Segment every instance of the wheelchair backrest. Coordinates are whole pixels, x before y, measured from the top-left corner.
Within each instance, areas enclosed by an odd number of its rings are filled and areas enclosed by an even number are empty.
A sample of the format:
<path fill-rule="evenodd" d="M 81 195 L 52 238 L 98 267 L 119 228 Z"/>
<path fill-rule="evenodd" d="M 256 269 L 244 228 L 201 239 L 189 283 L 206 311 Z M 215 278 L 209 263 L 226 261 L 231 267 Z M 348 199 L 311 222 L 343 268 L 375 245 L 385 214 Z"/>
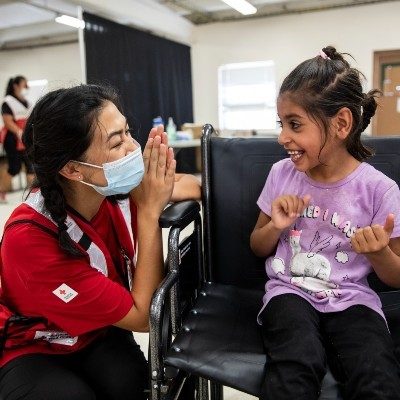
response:
<path fill-rule="evenodd" d="M 210 268 L 209 272 L 212 280 L 219 283 L 228 284 L 246 288 L 263 289 L 266 278 L 264 267 L 265 260 L 254 256 L 249 245 L 250 235 L 254 227 L 259 214 L 259 209 L 256 203 L 272 165 L 288 155 L 277 142 L 277 138 L 256 137 L 248 138 L 227 138 L 217 137 L 211 134 L 212 129 L 209 125 L 208 134 L 205 126 L 202 145 L 203 149 L 203 195 L 205 226 L 205 249 L 206 267 Z M 367 161 L 399 184 L 400 180 L 400 137 L 366 137 L 362 140 L 367 146 L 375 150 L 376 154 Z M 375 290 L 383 290 L 387 289 L 376 279 L 374 285 Z"/>

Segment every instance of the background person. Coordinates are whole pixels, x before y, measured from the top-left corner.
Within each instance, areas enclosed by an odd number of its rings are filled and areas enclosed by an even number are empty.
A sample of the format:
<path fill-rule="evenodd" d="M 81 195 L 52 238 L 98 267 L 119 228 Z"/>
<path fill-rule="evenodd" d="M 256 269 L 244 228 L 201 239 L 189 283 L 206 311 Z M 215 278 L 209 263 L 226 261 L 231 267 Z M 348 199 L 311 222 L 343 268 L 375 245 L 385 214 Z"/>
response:
<path fill-rule="evenodd" d="M 25 166 L 25 170 L 27 175 L 27 182 L 29 186 L 32 182 L 34 177 L 32 167 L 26 155 L 25 148 L 21 140 L 23 131 L 30 111 L 30 104 L 26 98 L 28 87 L 27 81 L 25 77 L 19 75 L 9 80 L 6 91 L 6 94 L 2 104 L 1 111 L 4 124 L 4 131 L 2 134 L 3 147 L 5 151 L 8 164 L 8 171 L 3 171 L 0 181 L 0 202 L 6 202 L 6 193 L 11 186 L 12 177 L 17 175 L 21 172 L 22 162 Z"/>

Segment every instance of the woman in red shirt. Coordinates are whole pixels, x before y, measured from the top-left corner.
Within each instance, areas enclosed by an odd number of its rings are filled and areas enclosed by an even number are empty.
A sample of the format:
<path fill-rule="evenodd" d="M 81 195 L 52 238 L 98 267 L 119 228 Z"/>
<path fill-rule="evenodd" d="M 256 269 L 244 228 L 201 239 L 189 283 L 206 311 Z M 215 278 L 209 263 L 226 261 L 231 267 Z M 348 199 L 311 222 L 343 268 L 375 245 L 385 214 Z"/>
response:
<path fill-rule="evenodd" d="M 25 316 L 43 318 L 43 322 L 34 326 L 34 340 L 21 340 L 20 345 L 5 349 L 0 360 L 0 399 L 145 399 L 148 378 L 147 363 L 130 331 L 147 331 L 150 301 L 163 276 L 162 241 L 157 219 L 169 201 L 200 197 L 199 182 L 191 175 L 175 175 L 175 160 L 162 126 L 152 129 L 142 155 L 140 146 L 131 136 L 129 127 L 119 105 L 117 96 L 111 89 L 93 85 L 82 85 L 74 88 L 56 90 L 43 97 L 35 106 L 28 120 L 23 140 L 36 174 L 35 188 L 23 204 L 17 207 L 6 224 L 1 250 L 1 273 L 2 301 L 11 309 Z"/>
<path fill-rule="evenodd" d="M 4 175 L 0 180 L 0 202 L 6 202 L 6 192 L 10 187 L 12 177 L 17 175 L 21 172 L 22 163 L 24 163 L 27 176 L 27 181 L 30 185 L 34 178 L 32 166 L 27 158 L 25 150 L 21 140 L 22 135 L 30 110 L 30 105 L 26 97 L 26 93 L 28 89 L 27 79 L 23 76 L 19 75 L 9 80 L 6 91 L 6 95 L 2 103 L 1 112 L 4 124 L 4 129 L 0 131 L 0 142 L 2 142 L 7 158 L 8 168 Z"/>

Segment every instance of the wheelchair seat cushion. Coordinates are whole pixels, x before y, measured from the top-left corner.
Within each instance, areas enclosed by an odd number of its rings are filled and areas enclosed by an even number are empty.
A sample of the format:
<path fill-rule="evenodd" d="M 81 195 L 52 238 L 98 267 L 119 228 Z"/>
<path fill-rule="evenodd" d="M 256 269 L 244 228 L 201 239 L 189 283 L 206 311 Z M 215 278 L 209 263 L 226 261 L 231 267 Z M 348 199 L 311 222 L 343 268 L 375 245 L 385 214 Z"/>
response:
<path fill-rule="evenodd" d="M 265 372 L 266 358 L 260 329 L 255 319 L 262 303 L 263 292 L 227 285 L 212 283 L 205 283 L 194 307 L 183 322 L 183 328 L 177 336 L 165 360 L 165 364 L 226 385 L 255 396 L 259 396 Z M 332 376 L 328 373 L 323 383 L 321 399 L 339 400 L 337 385 Z"/>

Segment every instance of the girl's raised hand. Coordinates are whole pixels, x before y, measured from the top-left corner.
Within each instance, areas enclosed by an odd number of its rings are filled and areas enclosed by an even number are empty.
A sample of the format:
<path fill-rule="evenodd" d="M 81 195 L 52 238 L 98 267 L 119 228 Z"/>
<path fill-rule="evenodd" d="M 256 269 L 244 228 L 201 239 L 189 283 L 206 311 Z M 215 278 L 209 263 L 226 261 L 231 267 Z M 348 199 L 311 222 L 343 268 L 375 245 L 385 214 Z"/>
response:
<path fill-rule="evenodd" d="M 390 237 L 393 231 L 394 227 L 394 221 L 395 217 L 394 214 L 389 214 L 386 219 L 384 226 L 377 224 L 371 226 L 367 226 L 356 230 L 354 234 L 351 238 L 351 243 L 353 248 L 356 253 L 363 254 L 367 254 L 376 253 L 384 249 L 389 245 Z"/>
<path fill-rule="evenodd" d="M 277 229 L 283 230 L 291 226 L 309 204 L 311 197 L 310 195 L 306 195 L 303 197 L 299 197 L 295 195 L 284 195 L 275 199 L 272 204 L 271 211 L 271 221 Z"/>

